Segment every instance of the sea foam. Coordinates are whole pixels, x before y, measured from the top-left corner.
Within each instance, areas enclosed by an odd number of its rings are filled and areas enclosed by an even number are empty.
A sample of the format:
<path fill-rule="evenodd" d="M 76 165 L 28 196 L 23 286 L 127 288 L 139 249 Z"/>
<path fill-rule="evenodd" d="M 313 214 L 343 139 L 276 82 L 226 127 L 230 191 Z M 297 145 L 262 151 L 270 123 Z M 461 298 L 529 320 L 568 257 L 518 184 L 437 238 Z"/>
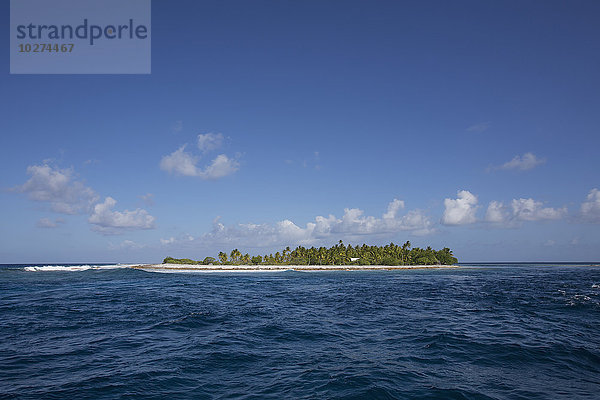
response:
<path fill-rule="evenodd" d="M 57 265 L 35 266 L 30 266 L 24 267 L 25 271 L 33 272 L 42 271 L 48 272 L 59 271 L 83 271 L 92 269 L 97 270 L 123 268 L 127 268 L 133 265 L 126 265 L 116 264 L 114 265 Z"/>

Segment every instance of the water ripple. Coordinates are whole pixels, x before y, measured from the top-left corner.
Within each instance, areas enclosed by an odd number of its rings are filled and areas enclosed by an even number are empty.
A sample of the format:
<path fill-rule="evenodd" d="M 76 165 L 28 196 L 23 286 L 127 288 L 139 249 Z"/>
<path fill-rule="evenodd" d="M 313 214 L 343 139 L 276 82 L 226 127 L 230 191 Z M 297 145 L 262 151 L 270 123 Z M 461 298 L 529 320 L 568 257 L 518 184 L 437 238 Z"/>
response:
<path fill-rule="evenodd" d="M 594 399 L 600 389 L 600 337 L 596 334 L 600 321 L 600 269 L 590 267 L 484 266 L 446 271 L 336 272 L 259 274 L 155 274 L 127 269 L 45 270 L 1 269 L 0 292 L 0 398 L 184 398 L 279 399 L 283 398 L 382 399 L 547 399 Z"/>

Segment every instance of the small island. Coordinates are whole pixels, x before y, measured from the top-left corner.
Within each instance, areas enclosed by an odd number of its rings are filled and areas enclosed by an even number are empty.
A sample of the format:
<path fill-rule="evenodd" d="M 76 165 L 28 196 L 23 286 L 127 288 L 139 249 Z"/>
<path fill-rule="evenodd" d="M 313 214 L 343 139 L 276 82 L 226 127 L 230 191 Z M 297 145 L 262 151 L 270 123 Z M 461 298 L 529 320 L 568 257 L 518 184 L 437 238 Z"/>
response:
<path fill-rule="evenodd" d="M 459 262 L 450 249 L 446 247 L 440 250 L 434 250 L 429 246 L 424 249 L 417 247 L 411 247 L 410 240 L 400 246 L 393 243 L 384 246 L 356 245 L 346 245 L 340 240 L 337 244 L 331 247 L 315 247 L 307 248 L 299 246 L 292 250 L 288 247 L 274 254 L 257 255 L 243 254 L 237 249 L 233 249 L 229 253 L 219 252 L 218 259 L 209 256 L 200 261 L 186 258 L 181 259 L 166 257 L 162 264 L 144 265 L 133 267 L 142 269 L 191 270 L 218 271 L 249 271 L 304 270 L 375 270 L 444 267 L 452 267 Z"/>

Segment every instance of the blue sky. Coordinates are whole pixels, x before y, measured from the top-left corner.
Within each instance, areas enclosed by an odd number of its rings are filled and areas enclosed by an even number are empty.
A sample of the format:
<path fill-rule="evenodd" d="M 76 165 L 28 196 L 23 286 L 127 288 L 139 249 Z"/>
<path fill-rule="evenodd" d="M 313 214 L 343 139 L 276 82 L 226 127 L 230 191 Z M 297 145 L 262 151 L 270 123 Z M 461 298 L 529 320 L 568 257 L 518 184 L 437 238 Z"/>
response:
<path fill-rule="evenodd" d="M 337 242 L 378 244 L 410 240 L 416 246 L 451 247 L 461 261 L 588 261 L 600 259 L 600 164 L 598 160 L 600 115 L 600 3 L 593 1 L 417 2 L 315 1 L 174 1 L 152 3 L 152 75 L 9 75 L 8 38 L 2 42 L 0 83 L 1 181 L 0 262 L 156 262 L 167 256 L 201 258 L 234 248 L 260 255 L 290 245 L 321 246 Z M 8 27 L 9 3 L 2 2 L 2 19 Z"/>

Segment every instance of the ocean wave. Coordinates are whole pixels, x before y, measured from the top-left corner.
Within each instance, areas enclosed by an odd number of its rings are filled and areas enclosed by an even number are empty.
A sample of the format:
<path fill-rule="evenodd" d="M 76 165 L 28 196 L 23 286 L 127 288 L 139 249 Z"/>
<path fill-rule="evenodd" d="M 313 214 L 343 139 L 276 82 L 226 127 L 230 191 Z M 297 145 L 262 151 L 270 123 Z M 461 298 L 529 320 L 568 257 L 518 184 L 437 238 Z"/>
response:
<path fill-rule="evenodd" d="M 124 265 L 120 264 L 110 265 L 86 265 L 56 265 L 34 266 L 30 266 L 24 267 L 24 271 L 33 272 L 43 271 L 47 272 L 62 271 L 83 271 L 92 269 L 95 270 L 113 269 L 122 268 L 128 268 L 133 265 Z"/>
<path fill-rule="evenodd" d="M 259 398 L 351 398 L 464 399 L 549 398 L 563 400 L 593 399 L 600 391 L 600 336 L 596 333 L 599 321 L 600 297 L 600 269 L 565 269 L 543 270 L 536 266 L 520 269 L 510 267 L 494 270 L 400 271 L 393 273 L 330 273 L 290 272 L 283 274 L 258 274 L 180 275 L 149 274 L 121 269 L 97 271 L 125 265 L 103 265 L 85 263 L 54 265 L 29 263 L 0 269 L 2 354 L 0 358 L 0 398 L 114 398 L 119 397 L 246 398 L 248 392 Z M 89 272 L 23 272 L 24 267 L 36 267 L 42 270 L 85 270 Z"/>

